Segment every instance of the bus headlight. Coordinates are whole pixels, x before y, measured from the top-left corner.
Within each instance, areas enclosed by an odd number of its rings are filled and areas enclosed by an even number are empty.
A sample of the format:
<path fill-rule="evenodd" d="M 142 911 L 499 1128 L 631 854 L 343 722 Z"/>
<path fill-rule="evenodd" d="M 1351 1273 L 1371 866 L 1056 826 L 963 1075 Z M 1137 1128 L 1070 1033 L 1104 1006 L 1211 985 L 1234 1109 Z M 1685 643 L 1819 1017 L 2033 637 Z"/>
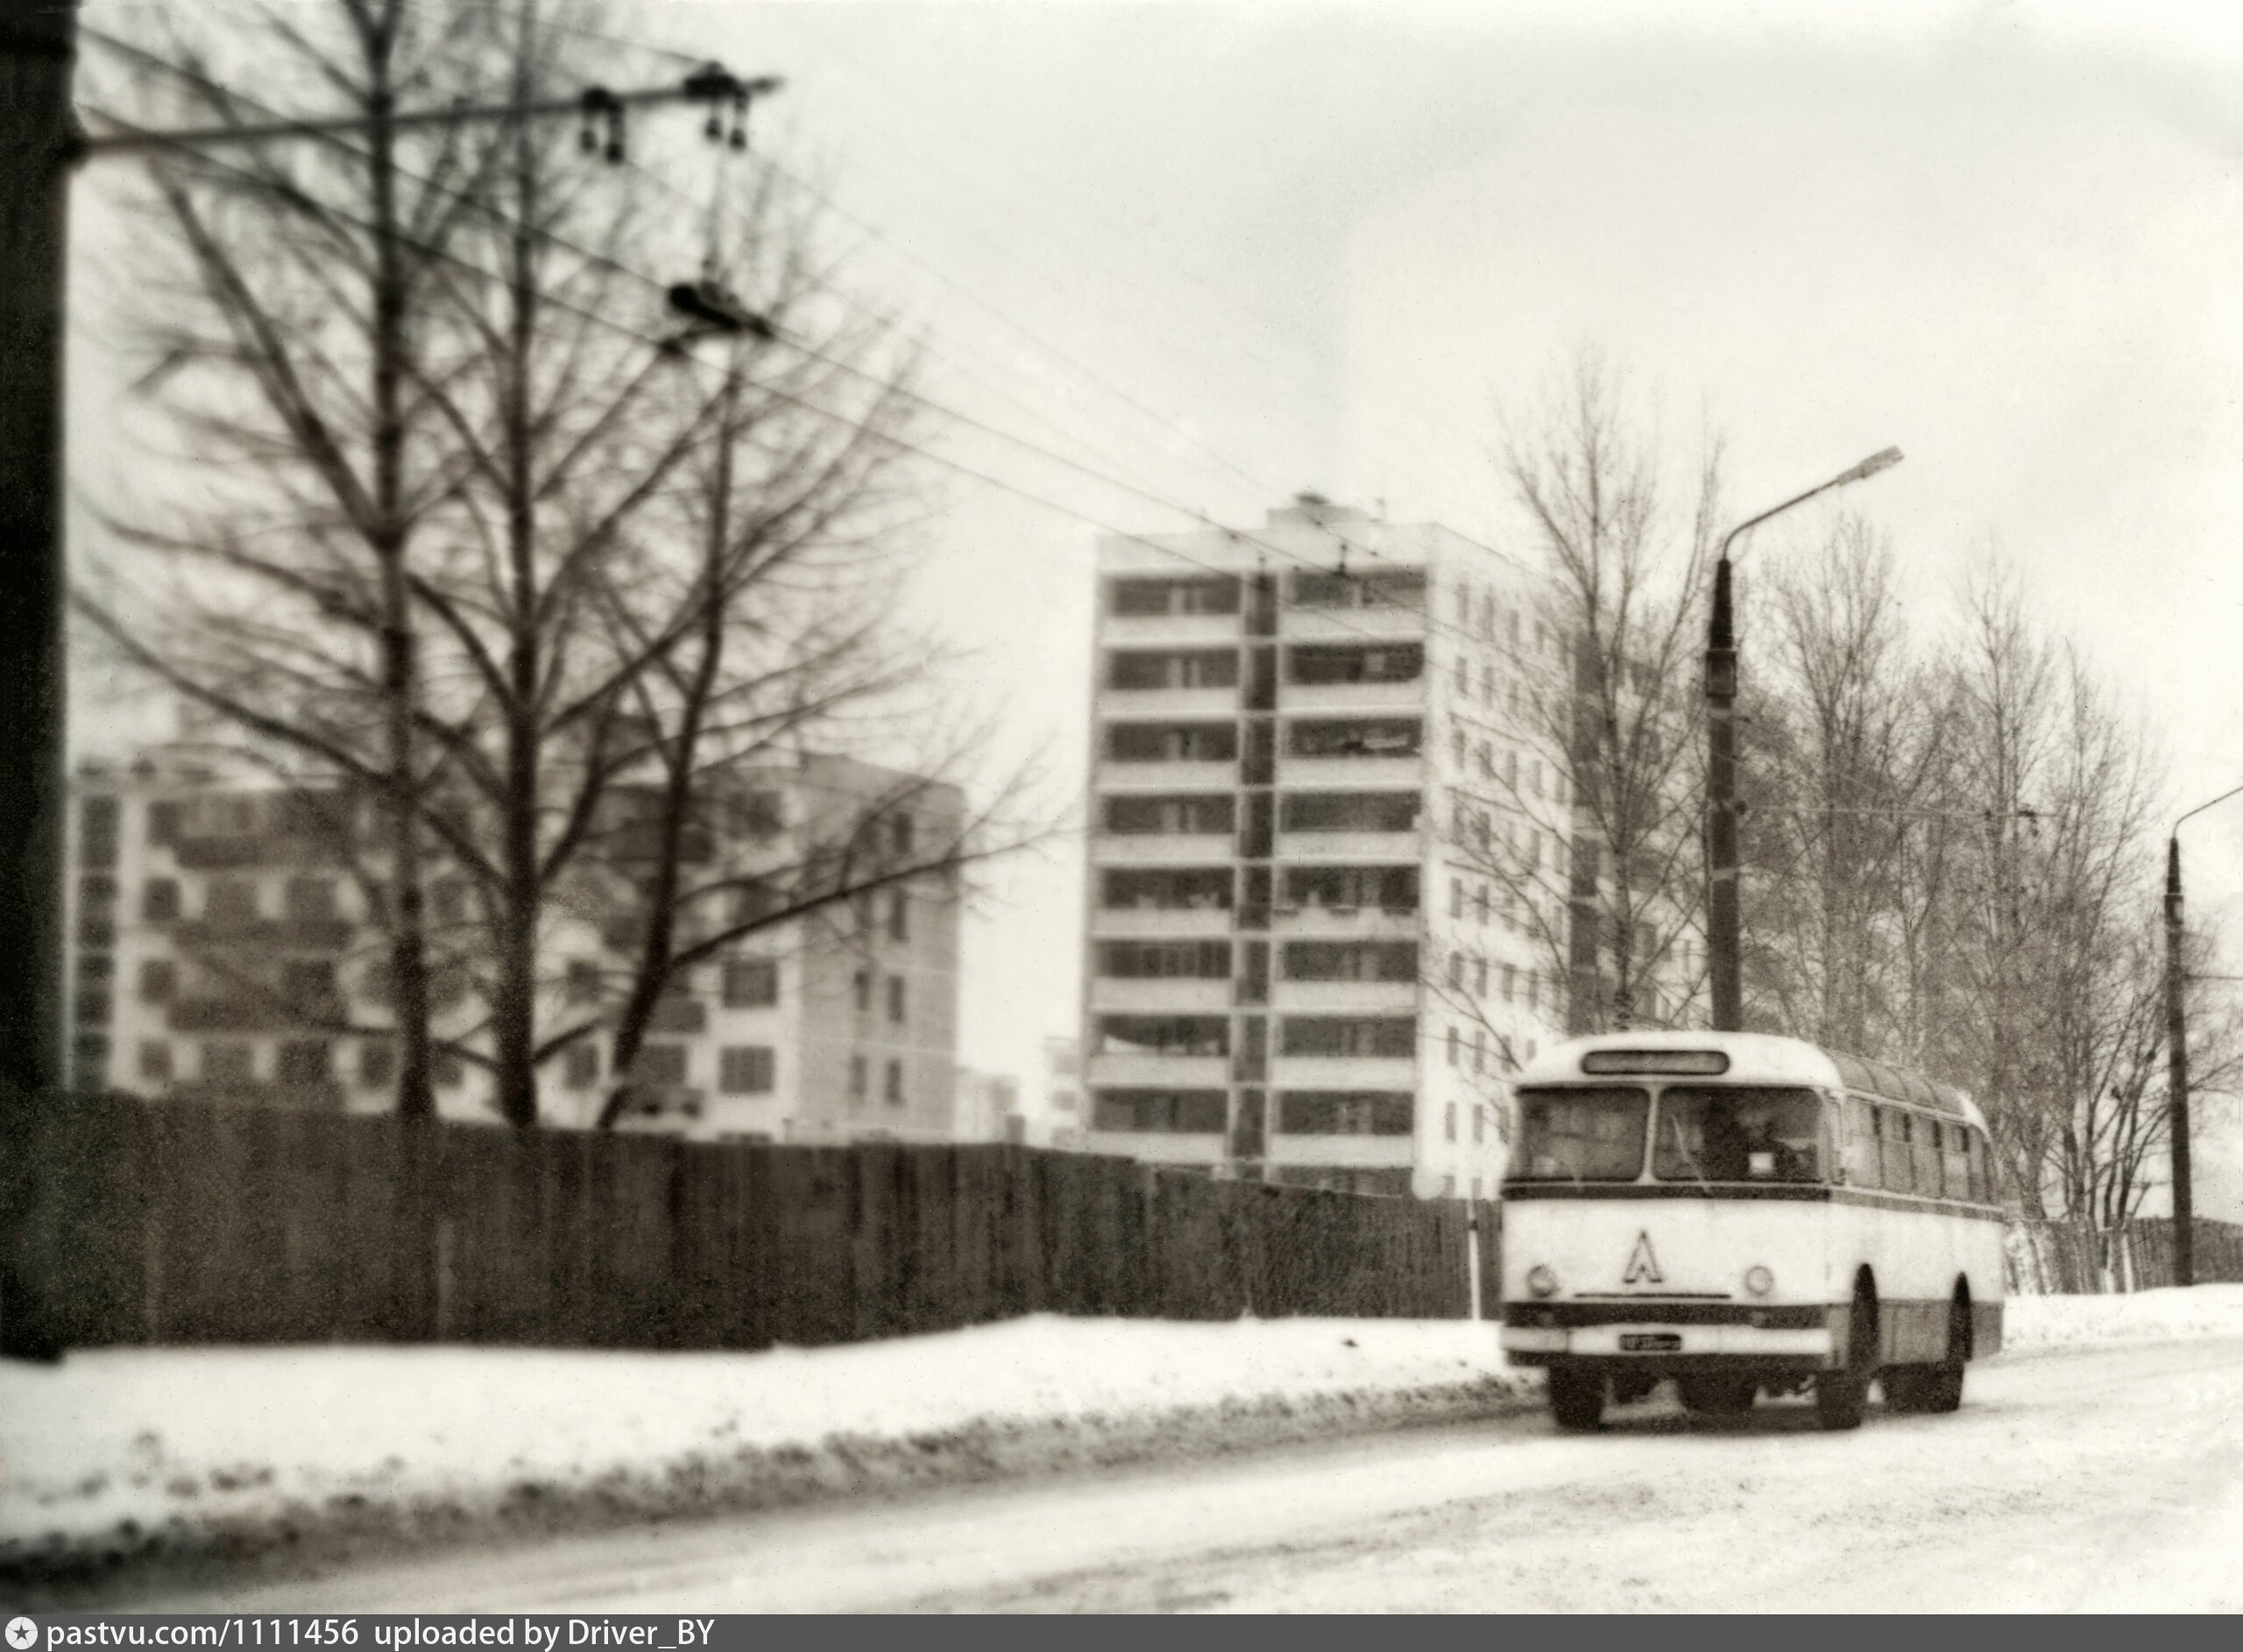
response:
<path fill-rule="evenodd" d="M 1746 1288 L 1755 1295 L 1765 1296 L 1772 1291 L 1774 1282 L 1773 1276 L 1770 1269 L 1764 1266 L 1755 1265 L 1747 1270 L 1744 1277 Z"/>
<path fill-rule="evenodd" d="M 1546 1265 L 1537 1264 L 1529 1270 L 1525 1277 L 1528 1288 L 1536 1297 L 1546 1298 L 1553 1295 L 1558 1288 L 1558 1281 L 1553 1272 Z"/>

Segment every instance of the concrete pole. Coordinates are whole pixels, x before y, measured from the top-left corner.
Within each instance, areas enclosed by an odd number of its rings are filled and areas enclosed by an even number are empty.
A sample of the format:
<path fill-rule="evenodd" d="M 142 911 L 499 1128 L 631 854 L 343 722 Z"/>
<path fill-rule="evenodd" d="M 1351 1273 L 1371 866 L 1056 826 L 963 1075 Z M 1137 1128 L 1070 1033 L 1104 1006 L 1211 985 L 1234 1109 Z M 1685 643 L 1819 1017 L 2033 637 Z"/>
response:
<path fill-rule="evenodd" d="M 2165 985 L 2169 1076 L 2168 1109 L 2172 1174 L 2172 1199 L 2175 1226 L 2175 1283 L 2184 1287 L 2193 1285 L 2193 1204 L 2191 1177 L 2188 1076 L 2184 1001 L 2183 913 L 2178 832 L 2169 839 L 2164 904 L 2166 953 Z"/>
<path fill-rule="evenodd" d="M 1708 872 L 1708 943 L 1713 1031 L 1742 1031 L 1739 887 L 1736 801 L 1737 752 L 1734 707 L 1738 681 L 1732 614 L 1731 566 L 1725 554 L 1716 563 L 1704 674 L 1709 732 L 1709 784 L 1706 823 Z"/>
<path fill-rule="evenodd" d="M 67 810 L 65 783 L 66 687 L 62 511 L 63 360 L 68 169 L 74 136 L 71 91 L 76 27 L 75 0 L 18 0 L 0 24 L 0 659 L 7 662 L 0 695 L 0 1092 L 11 1091 L 18 1106 L 65 1084 L 61 1001 L 63 833 Z"/>

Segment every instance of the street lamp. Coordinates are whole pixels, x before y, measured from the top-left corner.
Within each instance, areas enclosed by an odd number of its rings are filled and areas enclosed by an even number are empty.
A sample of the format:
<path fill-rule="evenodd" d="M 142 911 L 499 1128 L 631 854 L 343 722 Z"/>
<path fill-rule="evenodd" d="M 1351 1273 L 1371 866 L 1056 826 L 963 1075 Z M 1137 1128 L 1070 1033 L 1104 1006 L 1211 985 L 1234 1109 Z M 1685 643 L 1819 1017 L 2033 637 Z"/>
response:
<path fill-rule="evenodd" d="M 2175 822 L 2169 837 L 2164 906 L 2166 952 L 2165 988 L 2169 1064 L 2168 1110 L 2172 1169 L 2176 1284 L 2193 1286 L 2193 1218 L 2184 996 L 2183 898 L 2178 830 L 2187 820 L 2243 792 L 2240 785 L 2183 814 Z"/>
<path fill-rule="evenodd" d="M 1737 687 L 1737 651 L 1732 618 L 1730 547 L 1746 531 L 1822 493 L 1864 480 L 1899 463 L 1904 456 L 1897 447 L 1882 449 L 1850 469 L 1736 526 L 1723 540 L 1717 557 L 1705 665 L 1705 695 L 1708 708 L 1709 772 L 1707 825 L 1709 963 L 1714 1031 L 1742 1031 L 1739 900 L 1736 800 L 1737 756 L 1734 706 Z"/>

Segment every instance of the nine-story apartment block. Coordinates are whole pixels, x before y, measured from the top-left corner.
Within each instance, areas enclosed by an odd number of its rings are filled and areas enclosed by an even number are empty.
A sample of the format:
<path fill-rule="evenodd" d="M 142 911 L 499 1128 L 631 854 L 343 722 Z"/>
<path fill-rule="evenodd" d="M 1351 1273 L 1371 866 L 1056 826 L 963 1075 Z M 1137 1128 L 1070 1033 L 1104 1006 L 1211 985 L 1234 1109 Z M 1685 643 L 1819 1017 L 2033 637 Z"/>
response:
<path fill-rule="evenodd" d="M 1095 642 L 1084 1048 L 1091 1148 L 1273 1182 L 1424 1197 L 1492 1195 L 1505 1152 L 1504 1075 L 1564 1024 L 1560 971 L 1485 858 L 1492 840 L 1518 859 L 1562 864 L 1566 831 L 1563 766 L 1530 711 L 1538 693 L 1567 684 L 1566 649 L 1525 568 L 1438 525 L 1390 525 L 1305 495 L 1256 530 L 1100 540 Z"/>

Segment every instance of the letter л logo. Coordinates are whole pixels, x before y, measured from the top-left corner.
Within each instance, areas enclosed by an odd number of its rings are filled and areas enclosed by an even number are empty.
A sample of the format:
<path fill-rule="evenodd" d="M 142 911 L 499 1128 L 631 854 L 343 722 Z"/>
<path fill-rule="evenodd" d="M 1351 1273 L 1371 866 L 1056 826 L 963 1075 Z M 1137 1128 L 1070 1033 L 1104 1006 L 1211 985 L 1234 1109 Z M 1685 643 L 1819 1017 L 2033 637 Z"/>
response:
<path fill-rule="evenodd" d="M 1647 1230 L 1639 1232 L 1624 1274 L 1623 1283 L 1626 1285 L 1643 1283 L 1658 1284 L 1663 1282 L 1663 1276 L 1649 1239 Z"/>

